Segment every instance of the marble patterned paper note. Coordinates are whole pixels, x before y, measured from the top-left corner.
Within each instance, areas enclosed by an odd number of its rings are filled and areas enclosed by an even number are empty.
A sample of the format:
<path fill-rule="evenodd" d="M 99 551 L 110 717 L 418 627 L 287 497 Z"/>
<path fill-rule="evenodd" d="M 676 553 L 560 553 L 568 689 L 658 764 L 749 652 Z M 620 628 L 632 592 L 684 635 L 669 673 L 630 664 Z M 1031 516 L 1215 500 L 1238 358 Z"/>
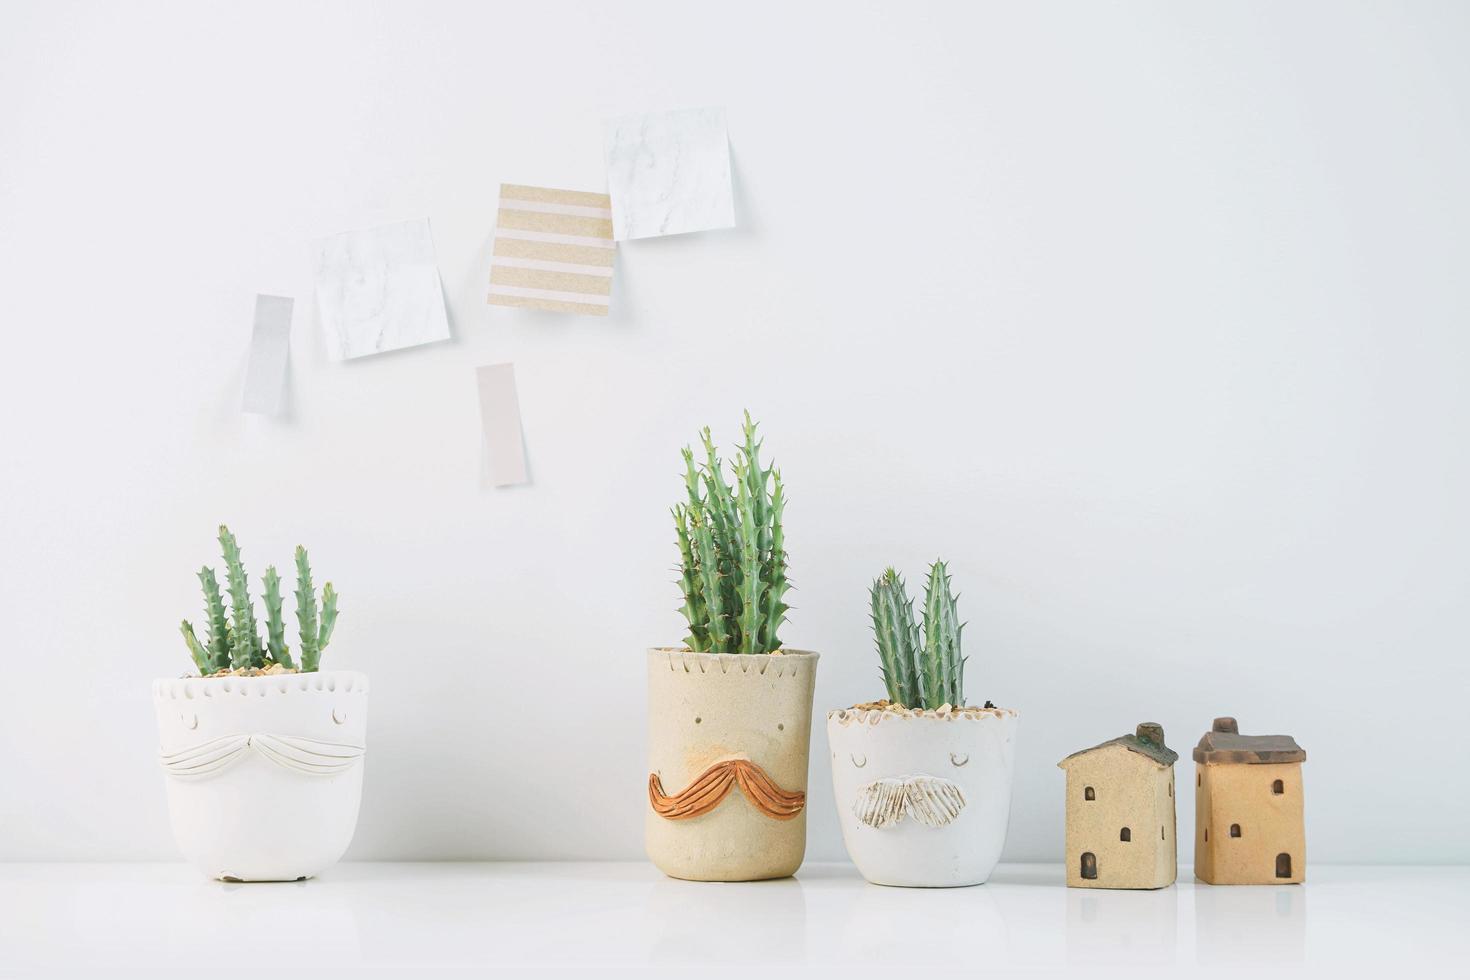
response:
<path fill-rule="evenodd" d="M 418 219 L 335 235 L 313 242 L 316 299 L 329 355 L 338 361 L 449 339 L 449 326 L 428 220 Z"/>
<path fill-rule="evenodd" d="M 528 479 L 513 363 L 502 363 L 477 367 L 477 375 L 482 421 L 482 440 L 489 482 L 498 487 L 528 483 Z"/>
<path fill-rule="evenodd" d="M 293 298 L 258 294 L 256 298 L 250 355 L 247 369 L 242 406 L 243 412 L 277 416 L 281 411 L 289 353 L 289 340 L 294 304 Z"/>
<path fill-rule="evenodd" d="M 615 251 L 609 197 L 604 194 L 502 184 L 494 240 L 488 303 L 495 305 L 606 316 L 609 308 Z"/>
<path fill-rule="evenodd" d="M 724 108 L 708 108 L 670 111 L 608 120 L 605 129 L 605 147 L 614 236 L 617 241 L 731 227 L 735 225 L 730 157 Z"/>

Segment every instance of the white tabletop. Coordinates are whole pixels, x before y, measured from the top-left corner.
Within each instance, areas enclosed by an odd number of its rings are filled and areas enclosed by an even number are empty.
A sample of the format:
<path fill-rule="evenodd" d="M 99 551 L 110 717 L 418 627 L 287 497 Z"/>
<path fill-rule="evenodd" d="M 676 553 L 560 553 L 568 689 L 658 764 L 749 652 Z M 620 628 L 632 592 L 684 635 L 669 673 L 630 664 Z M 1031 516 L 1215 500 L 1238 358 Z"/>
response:
<path fill-rule="evenodd" d="M 914 890 L 868 886 L 848 864 L 807 864 L 795 879 L 750 884 L 705 884 L 671 880 L 642 863 L 345 863 L 312 881 L 289 884 L 227 884 L 206 880 L 184 864 L 0 864 L 0 975 L 18 968 L 222 969 L 291 966 L 316 972 L 359 968 L 587 966 L 659 967 L 693 976 L 691 966 L 722 965 L 770 975 L 809 965 L 955 966 L 964 976 L 998 969 L 1050 971 L 1156 968 L 1173 976 L 1203 968 L 1387 968 L 1402 976 L 1456 971 L 1470 955 L 1463 918 L 1470 907 L 1470 868 L 1313 866 L 1301 886 L 1214 887 L 1192 882 L 1183 868 L 1179 885 L 1151 893 L 1066 889 L 1059 865 L 1003 865 L 986 885 L 958 890 Z"/>

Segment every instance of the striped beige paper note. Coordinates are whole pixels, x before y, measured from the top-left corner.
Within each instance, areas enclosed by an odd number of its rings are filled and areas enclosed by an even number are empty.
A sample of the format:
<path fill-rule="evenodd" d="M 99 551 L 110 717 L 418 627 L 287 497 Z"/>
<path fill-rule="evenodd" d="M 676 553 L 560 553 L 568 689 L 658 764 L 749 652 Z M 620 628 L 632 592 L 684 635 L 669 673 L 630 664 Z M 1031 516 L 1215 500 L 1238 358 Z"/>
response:
<path fill-rule="evenodd" d="M 609 195 L 502 183 L 493 251 L 488 302 L 497 305 L 606 316 L 609 308 L 615 251 Z"/>

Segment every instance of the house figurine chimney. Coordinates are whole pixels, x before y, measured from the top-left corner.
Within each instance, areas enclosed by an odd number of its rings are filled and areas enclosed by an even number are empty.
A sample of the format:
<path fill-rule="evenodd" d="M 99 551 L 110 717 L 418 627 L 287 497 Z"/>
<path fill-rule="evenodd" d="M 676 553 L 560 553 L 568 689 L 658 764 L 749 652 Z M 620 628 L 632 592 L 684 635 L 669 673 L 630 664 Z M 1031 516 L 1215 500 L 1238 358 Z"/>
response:
<path fill-rule="evenodd" d="M 1236 719 L 1232 717 L 1219 717 L 1214 720 L 1212 728 L 1213 732 L 1220 733 L 1228 733 L 1233 734 L 1238 733 L 1238 725 Z"/>
<path fill-rule="evenodd" d="M 1136 731 L 1136 737 L 1162 747 L 1165 743 L 1164 729 L 1157 723 L 1147 722 L 1138 724 Z"/>

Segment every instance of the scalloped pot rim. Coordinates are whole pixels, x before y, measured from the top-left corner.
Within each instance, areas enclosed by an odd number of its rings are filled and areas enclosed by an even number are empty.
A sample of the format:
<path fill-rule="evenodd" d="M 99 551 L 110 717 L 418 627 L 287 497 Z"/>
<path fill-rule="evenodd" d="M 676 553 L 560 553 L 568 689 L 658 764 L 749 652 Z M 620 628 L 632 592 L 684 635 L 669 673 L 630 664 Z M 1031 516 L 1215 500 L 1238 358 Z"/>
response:
<path fill-rule="evenodd" d="M 156 701 L 201 698 L 210 699 L 224 695 L 251 695 L 289 694 L 294 692 L 351 694 L 366 695 L 369 687 L 367 675 L 354 670 L 319 671 L 250 676 L 185 677 L 161 678 L 153 681 L 153 696 Z"/>
<path fill-rule="evenodd" d="M 666 654 L 697 657 L 702 658 L 725 658 L 758 659 L 764 657 L 778 659 L 786 657 L 807 658 L 819 658 L 820 654 L 814 651 L 784 648 L 777 652 L 757 654 L 702 652 L 693 651 L 686 647 L 648 647 L 650 653 Z"/>
<path fill-rule="evenodd" d="M 861 724 L 876 725 L 886 720 L 927 721 L 947 722 L 962 721 L 984 721 L 988 719 L 1015 719 L 1020 716 L 1016 709 L 996 707 L 987 708 L 968 706 L 942 714 L 936 709 L 921 710 L 907 709 L 895 710 L 854 708 L 832 709 L 827 714 L 828 722 L 834 721 L 842 725 Z"/>

